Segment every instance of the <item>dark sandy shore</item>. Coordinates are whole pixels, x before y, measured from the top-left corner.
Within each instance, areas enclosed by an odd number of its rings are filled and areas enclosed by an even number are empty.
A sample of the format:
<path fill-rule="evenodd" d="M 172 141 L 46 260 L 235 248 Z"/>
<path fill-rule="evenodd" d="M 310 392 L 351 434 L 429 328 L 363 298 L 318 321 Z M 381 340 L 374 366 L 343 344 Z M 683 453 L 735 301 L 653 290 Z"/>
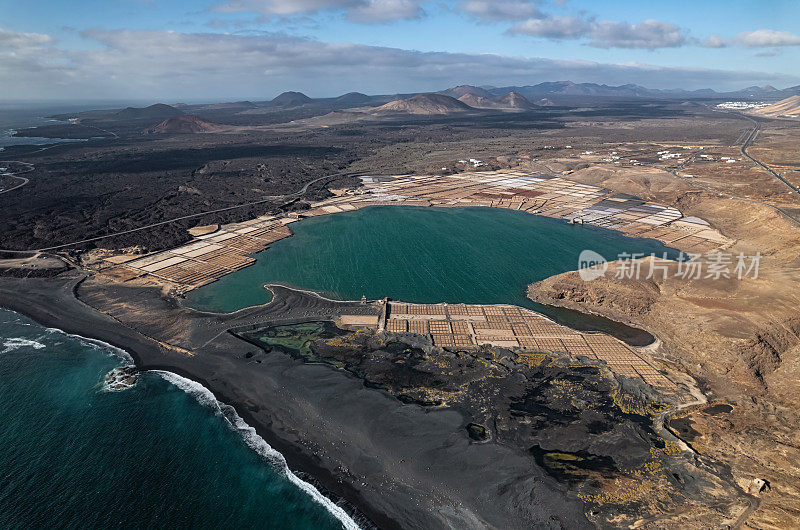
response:
<path fill-rule="evenodd" d="M 377 310 L 373 307 L 349 302 L 334 302 L 288 289 L 275 288 L 275 300 L 269 304 L 227 315 L 194 312 L 160 296 L 156 289 L 101 284 L 75 273 L 50 279 L 0 278 L 0 306 L 25 314 L 44 325 L 109 343 L 129 352 L 140 369 L 168 370 L 203 384 L 222 401 L 231 405 L 267 442 L 286 457 L 290 469 L 309 475 L 329 493 L 342 498 L 381 528 L 583 528 L 592 526 L 585 516 L 583 504 L 539 468 L 529 454 L 495 443 L 473 443 L 466 434 L 466 419 L 453 409 L 430 409 L 402 403 L 382 390 L 367 388 L 356 377 L 327 365 L 304 363 L 278 351 L 264 354 L 227 331 L 271 323 L 330 319 L 348 305 L 347 312 Z M 181 351 L 185 349 L 196 353 L 191 357 Z"/>

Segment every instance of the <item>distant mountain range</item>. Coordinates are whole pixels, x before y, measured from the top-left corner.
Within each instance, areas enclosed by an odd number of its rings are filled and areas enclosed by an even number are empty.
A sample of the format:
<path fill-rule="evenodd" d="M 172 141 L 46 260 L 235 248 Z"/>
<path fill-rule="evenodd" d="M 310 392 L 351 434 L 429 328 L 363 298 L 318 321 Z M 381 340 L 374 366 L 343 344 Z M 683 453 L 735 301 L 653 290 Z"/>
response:
<path fill-rule="evenodd" d="M 715 100 L 719 102 L 729 100 L 761 101 L 769 103 L 796 97 L 764 113 L 773 112 L 783 115 L 798 113 L 796 102 L 800 97 L 800 85 L 782 89 L 769 86 L 751 86 L 738 91 L 718 92 L 711 90 L 651 89 L 633 84 L 614 86 L 602 84 L 559 81 L 541 83 L 534 85 L 498 87 L 486 86 L 460 85 L 437 92 L 384 95 L 369 95 L 353 92 L 330 98 L 312 98 L 300 92 L 287 91 L 268 101 L 247 101 L 223 102 L 199 105 L 176 104 L 172 106 L 160 103 L 140 108 L 129 107 L 124 109 L 87 111 L 53 116 L 58 119 L 67 120 L 76 118 L 120 121 L 146 125 L 149 133 L 214 132 L 217 127 L 250 123 L 250 116 L 265 115 L 276 116 L 266 121 L 278 124 L 281 119 L 292 120 L 323 116 L 330 121 L 343 122 L 390 114 L 439 115 L 490 110 L 523 112 L 561 105 L 585 105 L 602 98 L 671 100 L 687 104 L 699 104 L 692 101 Z"/>
<path fill-rule="evenodd" d="M 471 87 L 476 90 L 493 95 L 502 95 L 512 92 L 519 93 L 529 99 L 535 99 L 554 96 L 570 96 L 646 98 L 650 97 L 665 98 L 758 98 L 779 99 L 800 94 L 800 85 L 781 90 L 769 85 L 759 87 L 754 85 L 738 91 L 726 92 L 717 92 L 711 89 L 690 90 L 676 89 L 651 89 L 633 84 L 627 84 L 618 86 L 590 83 L 575 83 L 568 80 L 558 82 L 546 82 L 535 85 L 496 87 Z M 465 90 L 467 86 L 461 86 L 460 90 Z"/>
<path fill-rule="evenodd" d="M 793 95 L 800 95 L 800 85 L 780 90 L 769 85 L 748 87 L 741 90 L 728 92 L 717 92 L 711 89 L 690 90 L 676 89 L 652 89 L 633 84 L 615 86 L 592 83 L 576 83 L 569 81 L 539 83 L 535 85 L 497 87 L 489 86 L 458 85 L 432 94 L 452 98 L 473 108 L 492 109 L 529 109 L 557 104 L 551 98 L 566 100 L 573 98 L 645 98 L 668 99 L 750 99 L 777 101 Z M 313 99 L 299 92 L 285 92 L 266 104 L 273 107 L 290 108 L 304 106 L 331 106 L 337 109 L 364 106 L 384 106 L 383 110 L 409 108 L 411 113 L 425 114 L 438 107 L 440 111 L 453 112 L 458 106 L 450 101 L 426 98 L 403 103 L 398 102 L 410 100 L 417 96 L 426 96 L 431 94 L 380 95 L 371 96 L 353 91 L 338 97 Z"/>

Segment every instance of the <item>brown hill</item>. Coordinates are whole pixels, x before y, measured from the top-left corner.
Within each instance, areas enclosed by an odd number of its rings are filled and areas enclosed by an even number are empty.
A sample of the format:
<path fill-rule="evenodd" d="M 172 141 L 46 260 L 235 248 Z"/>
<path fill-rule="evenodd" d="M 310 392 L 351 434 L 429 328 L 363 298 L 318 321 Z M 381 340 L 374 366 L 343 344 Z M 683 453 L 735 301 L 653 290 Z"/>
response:
<path fill-rule="evenodd" d="M 458 100 L 474 108 L 489 109 L 512 110 L 530 110 L 536 108 L 536 106 L 519 94 L 514 92 L 510 92 L 504 96 L 496 98 L 485 97 L 470 93 L 464 94 Z"/>
<path fill-rule="evenodd" d="M 388 113 L 397 112 L 420 115 L 443 115 L 450 114 L 472 110 L 470 106 L 452 97 L 440 94 L 421 94 L 411 98 L 394 101 L 381 106 L 375 109 L 374 113 Z"/>
<path fill-rule="evenodd" d="M 773 117 L 784 116 L 800 117 L 800 95 L 795 95 L 768 106 L 754 111 L 754 112 L 760 115 Z"/>
<path fill-rule="evenodd" d="M 477 94 L 467 93 L 458 98 L 458 100 L 473 108 L 488 109 L 500 109 L 505 108 L 503 104 L 497 100 L 493 98 L 476 95 Z"/>
<path fill-rule="evenodd" d="M 442 94 L 459 99 L 465 95 L 470 94 L 477 96 L 488 98 L 492 98 L 492 94 L 486 90 L 481 88 L 469 85 L 462 85 L 450 88 L 440 92 Z"/>
<path fill-rule="evenodd" d="M 182 115 L 168 118 L 159 124 L 144 131 L 144 134 L 188 134 L 208 132 L 218 132 L 224 129 L 224 127 L 204 120 L 196 115 Z"/>
<path fill-rule="evenodd" d="M 507 108 L 516 109 L 523 109 L 528 110 L 536 108 L 536 105 L 532 103 L 526 98 L 520 94 L 513 91 L 497 99 L 500 103 L 505 104 Z"/>

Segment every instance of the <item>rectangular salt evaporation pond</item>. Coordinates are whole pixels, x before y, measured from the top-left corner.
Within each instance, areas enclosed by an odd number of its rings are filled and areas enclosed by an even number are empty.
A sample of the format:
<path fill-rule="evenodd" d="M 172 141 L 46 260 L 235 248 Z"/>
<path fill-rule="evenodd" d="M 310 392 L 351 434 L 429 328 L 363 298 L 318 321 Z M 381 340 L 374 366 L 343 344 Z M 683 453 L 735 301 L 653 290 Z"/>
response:
<path fill-rule="evenodd" d="M 611 260 L 623 253 L 668 254 L 676 258 L 679 253 L 654 240 L 634 239 L 613 231 L 587 226 L 572 226 L 563 221 L 510 210 L 474 207 L 446 208 L 425 208 L 394 206 L 379 206 L 303 220 L 293 224 L 294 235 L 273 244 L 270 249 L 255 255 L 258 261 L 253 265 L 189 293 L 187 305 L 209 311 L 231 311 L 268 302 L 271 295 L 261 287 L 267 283 L 280 283 L 319 291 L 340 299 L 359 300 L 363 295 L 370 299 L 389 297 L 396 300 L 425 303 L 513 304 L 531 308 L 540 308 L 525 297 L 527 284 L 559 273 L 577 269 L 579 253 L 585 249 L 593 250 Z"/>

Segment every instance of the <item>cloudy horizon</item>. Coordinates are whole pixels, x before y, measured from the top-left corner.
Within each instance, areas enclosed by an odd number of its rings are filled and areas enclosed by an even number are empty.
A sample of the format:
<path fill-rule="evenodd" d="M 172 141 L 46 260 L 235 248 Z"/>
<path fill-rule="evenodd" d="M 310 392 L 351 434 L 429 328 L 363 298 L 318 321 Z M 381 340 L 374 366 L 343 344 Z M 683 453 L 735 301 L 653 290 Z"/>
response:
<path fill-rule="evenodd" d="M 286 90 L 298 90 L 314 97 L 330 97 L 353 91 L 375 94 L 426 92 L 463 84 L 503 86 L 532 85 L 547 81 L 589 82 L 612 85 L 637 84 L 648 88 L 726 91 L 767 84 L 782 88 L 800 84 L 800 36 L 788 29 L 799 20 L 795 10 L 764 27 L 763 8 L 749 16 L 736 16 L 737 25 L 707 23 L 696 27 L 686 15 L 677 16 L 685 2 L 666 2 L 660 13 L 639 7 L 620 12 L 622 1 L 613 9 L 579 1 L 468 0 L 441 2 L 421 0 L 209 0 L 205 3 L 121 0 L 109 8 L 85 13 L 69 11 L 54 2 L 45 10 L 32 14 L 30 6 L 9 5 L 0 27 L 0 73 L 4 80 L 4 100 L 144 99 L 194 102 L 214 100 L 269 99 Z M 743 2 L 709 2 L 721 9 L 754 9 Z M 776 2 L 776 11 L 780 14 L 782 2 Z"/>

